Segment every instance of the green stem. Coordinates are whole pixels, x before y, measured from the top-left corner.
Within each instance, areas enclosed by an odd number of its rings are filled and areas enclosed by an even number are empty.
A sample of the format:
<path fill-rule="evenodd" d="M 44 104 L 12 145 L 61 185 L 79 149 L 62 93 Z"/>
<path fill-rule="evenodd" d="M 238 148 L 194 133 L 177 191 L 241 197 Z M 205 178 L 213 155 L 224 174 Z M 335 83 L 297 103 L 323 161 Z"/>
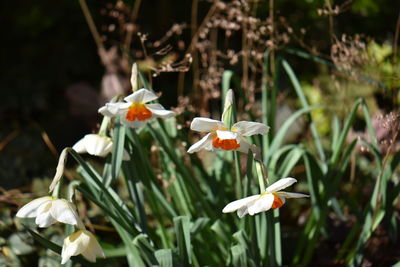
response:
<path fill-rule="evenodd" d="M 242 198 L 243 194 L 242 186 L 242 182 L 240 168 L 241 165 L 239 152 L 235 151 L 234 153 L 233 151 L 235 163 L 236 187 L 236 190 L 237 198 Z"/>
<path fill-rule="evenodd" d="M 110 121 L 110 117 L 108 117 L 104 116 L 104 117 L 101 124 L 98 134 L 101 136 L 106 136 L 108 125 Z"/>
<path fill-rule="evenodd" d="M 257 171 L 258 181 L 260 189 L 260 194 L 264 193 L 265 191 L 265 186 L 264 179 L 267 179 L 265 168 L 265 167 L 262 162 L 258 161 L 256 161 L 256 169 Z"/>
<path fill-rule="evenodd" d="M 59 198 L 60 187 L 61 183 L 61 179 L 60 179 L 55 186 L 53 191 L 52 192 L 52 197 Z"/>

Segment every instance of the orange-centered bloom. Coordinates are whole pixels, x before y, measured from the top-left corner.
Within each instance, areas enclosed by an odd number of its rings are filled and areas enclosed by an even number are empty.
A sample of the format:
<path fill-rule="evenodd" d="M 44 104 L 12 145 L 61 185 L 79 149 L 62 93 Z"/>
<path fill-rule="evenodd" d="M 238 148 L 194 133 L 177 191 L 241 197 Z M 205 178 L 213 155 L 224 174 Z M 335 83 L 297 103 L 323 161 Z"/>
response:
<path fill-rule="evenodd" d="M 246 121 L 242 121 L 235 123 L 230 129 L 221 121 L 206 118 L 198 117 L 191 122 L 191 129 L 200 132 L 208 132 L 208 134 L 199 141 L 194 144 L 188 149 L 188 153 L 192 153 L 197 152 L 202 149 L 211 150 L 235 150 L 247 153 L 250 146 L 245 137 L 257 134 L 267 134 L 269 127 L 261 123 Z"/>
<path fill-rule="evenodd" d="M 140 103 L 133 103 L 129 108 L 127 113 L 126 114 L 126 119 L 129 121 L 133 121 L 137 120 L 142 121 L 149 119 L 152 117 L 152 112 L 148 109 L 147 109 L 145 105 Z"/>
<path fill-rule="evenodd" d="M 124 98 L 125 102 L 109 103 L 99 109 L 99 113 L 105 116 L 112 117 L 119 116 L 122 124 L 126 125 L 133 128 L 138 128 L 144 125 L 149 119 L 157 117 L 166 118 L 170 117 L 174 115 L 174 111 L 165 110 L 163 106 L 157 103 L 151 104 L 146 104 L 149 102 L 157 99 L 158 97 L 152 92 L 144 88 L 143 88 L 136 91 L 130 95 Z"/>
<path fill-rule="evenodd" d="M 291 177 L 281 179 L 266 188 L 266 191 L 258 195 L 255 195 L 234 201 L 225 206 L 222 213 L 227 213 L 237 211 L 237 215 L 241 218 L 247 214 L 252 215 L 272 209 L 277 209 L 284 205 L 286 198 L 296 198 L 309 197 L 308 195 L 299 193 L 295 193 L 280 191 L 298 181 Z"/>
<path fill-rule="evenodd" d="M 286 198 L 295 198 L 308 197 L 308 195 L 297 193 L 292 193 L 281 191 L 279 191 L 293 184 L 298 181 L 293 178 L 288 177 L 279 180 L 274 183 L 266 188 L 264 192 L 259 195 L 256 195 L 240 199 L 232 202 L 225 206 L 225 208 L 221 211 L 224 213 L 232 212 L 236 211 L 238 216 L 241 218 L 247 214 L 253 215 L 271 209 L 277 209 L 283 206 Z"/>

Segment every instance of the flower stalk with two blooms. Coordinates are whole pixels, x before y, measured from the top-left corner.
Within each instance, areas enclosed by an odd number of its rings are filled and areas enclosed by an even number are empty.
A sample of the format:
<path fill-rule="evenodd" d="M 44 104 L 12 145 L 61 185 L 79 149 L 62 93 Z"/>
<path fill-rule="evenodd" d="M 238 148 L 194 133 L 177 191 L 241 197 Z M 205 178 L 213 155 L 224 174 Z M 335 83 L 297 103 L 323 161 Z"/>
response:
<path fill-rule="evenodd" d="M 96 257 L 105 257 L 104 252 L 93 234 L 86 229 L 77 212 L 76 207 L 71 200 L 62 199 L 58 197 L 60 183 L 65 167 L 68 150 L 72 148 L 67 148 L 61 153 L 53 182 L 51 183 L 49 192 L 53 195 L 35 199 L 26 204 L 17 212 L 16 217 L 23 218 L 35 218 L 35 222 L 40 228 L 48 227 L 54 223 L 59 222 L 72 225 L 78 229 L 78 230 L 68 236 L 64 239 L 61 256 L 62 259 L 61 264 L 66 263 L 70 258 L 70 257 L 82 254 L 83 257 L 92 262 L 96 262 Z"/>
<path fill-rule="evenodd" d="M 194 118 L 191 124 L 191 129 L 200 132 L 209 132 L 201 140 L 194 144 L 188 149 L 188 153 L 192 153 L 197 152 L 203 149 L 212 151 L 217 150 L 223 150 L 227 151 L 234 150 L 246 153 L 250 152 L 254 153 L 259 176 L 260 194 L 255 195 L 236 200 L 226 205 L 223 210 L 223 213 L 227 213 L 237 211 L 237 215 L 241 218 L 247 214 L 254 215 L 266 211 L 279 208 L 284 205 L 286 198 L 296 198 L 309 197 L 305 194 L 280 191 L 298 181 L 291 177 L 280 179 L 265 189 L 264 180 L 267 180 L 267 170 L 262 162 L 261 155 L 257 147 L 248 143 L 245 137 L 257 134 L 267 135 L 269 127 L 264 124 L 255 122 L 243 121 L 232 124 L 233 91 L 229 90 L 226 97 L 224 110 L 221 121 L 205 118 Z"/>

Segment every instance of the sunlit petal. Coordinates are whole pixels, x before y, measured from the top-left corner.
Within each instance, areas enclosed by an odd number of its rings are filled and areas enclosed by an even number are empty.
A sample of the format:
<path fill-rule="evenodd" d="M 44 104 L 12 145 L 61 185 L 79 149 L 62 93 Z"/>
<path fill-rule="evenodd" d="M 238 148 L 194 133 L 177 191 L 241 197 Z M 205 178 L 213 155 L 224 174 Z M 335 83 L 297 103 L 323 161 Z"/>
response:
<path fill-rule="evenodd" d="M 17 212 L 16 217 L 25 218 L 32 218 L 37 216 L 37 209 L 44 203 L 48 201 L 50 201 L 53 199 L 49 196 L 45 196 L 31 201 L 25 205 Z"/>
<path fill-rule="evenodd" d="M 279 196 L 281 196 L 285 198 L 298 198 L 309 197 L 309 195 L 300 193 L 296 193 L 280 191 L 276 193 Z"/>
<path fill-rule="evenodd" d="M 145 106 L 156 116 L 158 117 L 165 118 L 171 117 L 175 115 L 175 112 L 168 110 L 164 109 L 164 108 L 162 105 L 158 104 L 146 104 Z"/>
<path fill-rule="evenodd" d="M 87 247 L 90 241 L 89 236 L 84 234 L 85 230 L 80 230 L 78 231 L 73 233 L 66 237 L 64 240 L 61 256 L 62 258 L 62 264 L 66 263 L 70 258 L 70 257 L 78 255 L 82 253 Z"/>
<path fill-rule="evenodd" d="M 131 74 L 131 78 L 130 80 L 132 88 L 132 91 L 136 91 L 137 89 L 138 84 L 137 83 L 138 72 L 137 68 L 137 64 L 135 62 L 132 66 Z"/>
<path fill-rule="evenodd" d="M 116 103 L 106 103 L 106 105 L 102 107 L 98 110 L 98 112 L 105 116 L 112 117 L 126 112 L 129 108 L 131 104 L 130 103 L 118 102 Z"/>
<path fill-rule="evenodd" d="M 243 218 L 244 216 L 248 214 L 248 208 L 247 206 L 243 206 L 243 207 L 237 210 L 237 214 L 239 218 Z"/>
<path fill-rule="evenodd" d="M 73 225 L 77 225 L 79 220 L 79 217 L 76 211 L 76 209 L 74 205 L 70 202 L 64 199 L 57 199 L 52 202 L 52 206 L 50 210 L 51 215 L 59 222 L 60 222 Z"/>
<path fill-rule="evenodd" d="M 143 88 L 136 91 L 130 95 L 124 98 L 125 101 L 131 103 L 146 103 L 157 99 L 158 97 L 152 92 L 144 88 Z"/>
<path fill-rule="evenodd" d="M 260 197 L 260 195 L 254 195 L 252 196 L 251 196 L 241 199 L 231 202 L 225 206 L 222 212 L 225 213 L 233 212 L 242 208 Z"/>
<path fill-rule="evenodd" d="M 97 156 L 104 157 L 109 153 L 111 152 L 113 143 L 111 138 L 110 138 L 106 136 L 101 136 L 97 134 L 89 134 L 84 137 L 86 149 L 89 154 Z"/>
<path fill-rule="evenodd" d="M 200 151 L 201 149 L 212 150 L 212 143 L 213 137 L 211 133 L 209 133 L 200 140 L 194 144 L 189 148 L 187 152 L 190 153 L 192 153 Z"/>
<path fill-rule="evenodd" d="M 82 255 L 87 259 L 92 262 L 94 262 L 96 261 L 96 257 L 105 257 L 104 253 L 101 247 L 94 236 L 89 232 L 88 232 L 91 236 L 89 244 L 86 250 L 82 252 Z"/>
<path fill-rule="evenodd" d="M 248 152 L 250 148 L 250 145 L 244 138 L 240 138 L 240 147 L 235 150 L 245 153 L 249 153 Z"/>
<path fill-rule="evenodd" d="M 270 194 L 269 193 L 262 195 L 260 198 L 251 203 L 251 205 L 248 205 L 248 211 L 249 215 L 252 215 L 269 210 L 272 206 L 274 199 L 274 198 L 273 194 Z"/>
<path fill-rule="evenodd" d="M 290 186 L 296 182 L 297 182 L 297 180 L 293 178 L 289 177 L 288 178 L 284 178 L 279 180 L 268 187 L 266 189 L 267 192 L 276 192 L 281 190 L 285 188 Z"/>
<path fill-rule="evenodd" d="M 62 264 L 66 263 L 70 258 L 70 257 L 75 256 L 81 254 L 88 260 L 92 262 L 96 262 L 96 256 L 104 257 L 104 254 L 94 235 L 86 230 L 80 230 L 74 233 L 73 233 L 65 238 L 64 241 L 61 255 L 62 259 Z"/>
<path fill-rule="evenodd" d="M 48 201 L 39 206 L 38 210 L 37 211 L 37 215 L 35 221 L 35 222 L 38 226 L 42 228 L 47 227 L 57 222 L 55 218 L 52 215 L 50 211 L 52 206 L 52 202 L 54 201 Z"/>
<path fill-rule="evenodd" d="M 216 132 L 219 139 L 238 139 L 238 133 L 233 132 L 225 130 L 217 130 Z"/>
<path fill-rule="evenodd" d="M 78 141 L 78 142 L 74 144 L 72 148 L 78 153 L 83 154 L 83 153 L 87 153 L 86 147 L 85 144 L 84 138 L 83 138 Z"/>
<path fill-rule="evenodd" d="M 269 127 L 262 123 L 247 121 L 242 121 L 235 123 L 231 128 L 232 131 L 236 131 L 242 135 L 243 136 L 249 136 L 257 134 L 261 134 L 264 135 L 268 133 L 270 127 Z"/>
<path fill-rule="evenodd" d="M 220 128 L 226 128 L 224 124 L 220 121 L 207 118 L 199 117 L 195 117 L 197 118 L 194 118 L 191 124 L 191 130 L 197 131 L 200 132 L 210 132 L 216 130 Z"/>

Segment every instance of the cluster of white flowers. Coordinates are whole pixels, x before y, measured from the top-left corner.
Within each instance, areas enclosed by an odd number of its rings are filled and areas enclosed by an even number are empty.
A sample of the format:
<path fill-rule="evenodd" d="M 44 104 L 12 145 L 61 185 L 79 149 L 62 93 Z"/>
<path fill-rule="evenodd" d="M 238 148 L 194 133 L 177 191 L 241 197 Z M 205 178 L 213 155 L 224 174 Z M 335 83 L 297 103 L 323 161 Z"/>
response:
<path fill-rule="evenodd" d="M 74 204 L 67 200 L 58 198 L 51 196 L 46 196 L 34 200 L 26 204 L 17 212 L 16 216 L 22 218 L 35 218 L 35 223 L 42 228 L 47 227 L 57 222 L 74 225 L 79 230 L 69 235 L 64 239 L 61 256 L 62 258 L 61 264 L 67 263 L 71 256 L 75 256 L 81 254 L 88 260 L 95 263 L 97 256 L 101 257 L 105 257 L 102 249 L 93 234 L 86 230 L 83 223 L 79 217 Z"/>
<path fill-rule="evenodd" d="M 86 230 L 84 225 L 79 217 L 74 204 L 70 201 L 52 196 L 46 196 L 34 200 L 23 206 L 15 216 L 23 218 L 35 218 L 35 223 L 40 227 L 47 227 L 57 222 L 73 225 L 78 229 L 64 239 L 61 255 L 62 259 L 61 264 L 65 263 L 72 257 L 80 254 L 91 262 L 95 262 L 97 257 L 104 257 L 103 251 L 93 234 Z M 231 125 L 224 121 L 225 113 L 233 104 L 233 92 L 228 90 L 222 121 L 200 117 L 194 118 L 191 124 L 191 129 L 198 132 L 207 133 L 202 139 L 194 144 L 188 149 L 188 153 L 198 152 L 203 149 L 210 151 L 220 150 L 227 151 L 239 151 L 245 153 L 251 151 L 256 154 L 254 145 L 250 145 L 246 137 L 258 134 L 266 135 L 270 128 L 262 123 L 247 121 L 240 121 Z M 142 88 L 125 97 L 123 102 L 108 102 L 98 111 L 107 118 L 105 126 L 107 126 L 109 119 L 116 116 L 123 125 L 134 128 L 142 127 L 150 120 L 154 118 L 167 118 L 174 115 L 173 111 L 166 110 L 158 103 L 148 103 L 158 98 L 154 93 L 146 89 Z M 286 198 L 293 198 L 308 197 L 308 195 L 297 193 L 292 193 L 280 191 L 298 181 L 290 177 L 279 180 L 265 189 L 260 194 L 251 196 L 231 202 L 223 209 L 224 213 L 237 211 L 237 215 L 241 218 L 247 214 L 254 215 L 272 209 L 277 209 L 284 205 Z M 77 153 L 88 153 L 95 156 L 105 157 L 113 150 L 113 140 L 105 134 L 107 129 L 102 127 L 98 134 L 87 134 L 72 147 Z M 58 183 L 64 171 L 67 150 L 66 148 L 61 155 L 54 180 L 50 188 L 51 192 Z M 135 67 L 133 67 L 131 81 L 133 91 L 137 88 Z M 130 160 L 130 155 L 124 149 L 123 160 Z"/>
<path fill-rule="evenodd" d="M 161 105 L 157 103 L 147 103 L 158 99 L 158 96 L 149 90 L 144 88 L 135 91 L 124 99 L 124 102 L 108 102 L 97 111 L 106 117 L 119 117 L 122 124 L 132 128 L 139 128 L 145 125 L 149 120 L 157 118 L 168 118 L 175 115 L 174 111 L 167 110 Z M 90 134 L 86 135 L 73 146 L 74 150 L 79 153 L 87 153 L 94 156 L 105 157 L 112 151 L 113 145 L 112 139 L 103 133 L 99 133 L 97 134 Z M 133 65 L 132 70 L 131 85 L 133 90 L 136 89 L 136 80 L 137 72 Z M 131 156 L 124 150 L 123 160 L 129 160 Z"/>
<path fill-rule="evenodd" d="M 270 127 L 262 123 L 247 121 L 240 121 L 234 124 L 230 127 L 223 121 L 200 117 L 195 117 L 191 124 L 191 130 L 203 133 L 207 133 L 203 138 L 191 146 L 187 152 L 192 153 L 197 152 L 203 149 L 210 151 L 222 150 L 227 151 L 239 151 L 247 154 L 251 146 L 246 139 L 246 137 L 258 134 L 264 135 L 268 133 Z M 121 123 L 132 128 L 137 128 L 142 126 L 150 119 L 154 117 L 166 118 L 174 115 L 173 111 L 165 110 L 160 104 L 146 104 L 149 102 L 157 99 L 157 96 L 149 90 L 143 88 L 124 98 L 125 102 L 109 103 L 99 109 L 100 113 L 108 117 L 114 117 L 119 116 Z M 291 185 L 297 181 L 295 178 L 284 178 L 269 186 L 266 190 L 259 195 L 255 195 L 231 202 L 223 210 L 224 213 L 236 211 L 240 218 L 247 214 L 252 215 L 271 209 L 275 209 L 281 207 L 285 202 L 285 198 L 291 198 L 308 197 L 308 195 L 296 193 L 278 192 L 278 191 Z M 97 137 L 97 139 L 103 138 L 108 138 L 107 141 L 94 140 L 96 135 L 88 135 L 72 147 L 78 152 L 81 153 L 87 152 L 92 155 L 103 156 L 107 155 L 112 149 L 112 142 L 110 138 L 106 137 Z M 224 113 L 229 106 L 233 104 L 233 93 L 228 91 Z M 134 81 L 131 88 L 135 88 Z M 132 73 L 131 82 L 133 79 L 134 73 Z"/>

